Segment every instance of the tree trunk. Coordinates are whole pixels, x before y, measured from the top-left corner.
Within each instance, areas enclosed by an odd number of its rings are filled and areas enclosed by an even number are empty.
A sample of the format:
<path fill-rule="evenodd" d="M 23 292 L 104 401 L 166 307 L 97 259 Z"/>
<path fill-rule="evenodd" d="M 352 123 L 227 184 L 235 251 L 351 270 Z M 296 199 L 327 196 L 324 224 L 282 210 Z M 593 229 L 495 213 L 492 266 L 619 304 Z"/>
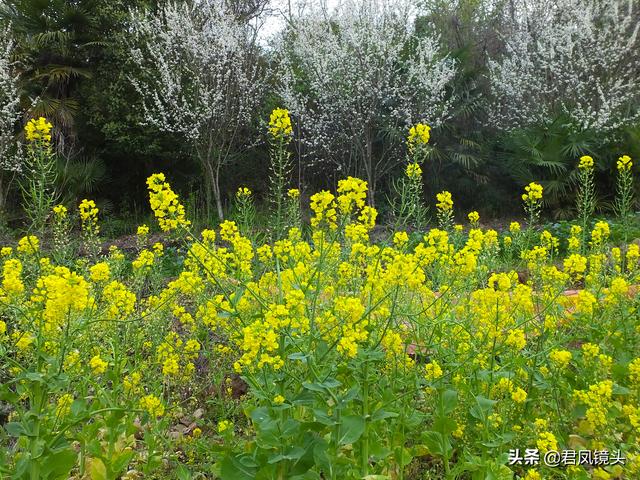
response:
<path fill-rule="evenodd" d="M 205 203 L 205 214 L 208 221 L 211 217 L 211 211 L 213 200 L 213 187 L 214 183 L 213 179 L 214 177 L 212 168 L 209 162 L 205 158 L 202 162 L 204 177 Z"/>
<path fill-rule="evenodd" d="M 370 133 L 370 129 L 367 129 L 366 134 L 366 140 L 365 158 L 364 160 L 367 177 L 369 194 L 367 198 L 368 198 L 368 205 L 375 208 L 375 193 L 376 181 L 374 169 L 372 146 L 372 142 Z"/>
<path fill-rule="evenodd" d="M 5 212 L 4 212 L 6 204 L 6 198 L 7 196 L 5 191 L 4 178 L 4 172 L 0 171 L 0 215 L 4 215 Z"/>
<path fill-rule="evenodd" d="M 220 162 L 216 166 L 214 175 L 213 176 L 213 189 L 216 205 L 219 220 L 222 221 L 224 220 L 224 214 L 222 204 L 221 194 L 219 185 L 220 169 Z"/>
<path fill-rule="evenodd" d="M 206 194 L 206 213 L 208 222 L 212 217 L 212 211 L 214 200 L 218 217 L 220 221 L 224 220 L 224 215 L 222 205 L 222 201 L 219 183 L 221 160 L 219 156 L 212 156 L 211 147 L 208 145 L 207 151 L 199 151 L 199 156 L 205 175 L 204 181 Z"/>

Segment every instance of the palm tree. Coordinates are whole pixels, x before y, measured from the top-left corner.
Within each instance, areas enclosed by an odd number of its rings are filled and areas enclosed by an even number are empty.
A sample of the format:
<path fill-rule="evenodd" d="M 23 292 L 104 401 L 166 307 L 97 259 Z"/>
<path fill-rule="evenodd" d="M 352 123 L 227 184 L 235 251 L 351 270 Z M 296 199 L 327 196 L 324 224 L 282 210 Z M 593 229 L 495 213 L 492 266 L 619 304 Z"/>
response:
<path fill-rule="evenodd" d="M 83 79 L 91 78 L 91 60 L 102 43 L 96 35 L 96 23 L 94 15 L 96 0 L 67 1 L 63 0 L 9 0 L 0 5 L 0 18 L 11 25 L 17 42 L 16 54 L 23 93 L 23 104 L 29 116 L 46 116 L 56 127 L 57 143 L 62 149 L 69 140 L 73 143 L 76 134 L 75 119 L 79 109 L 79 102 L 76 97 L 77 85 Z"/>

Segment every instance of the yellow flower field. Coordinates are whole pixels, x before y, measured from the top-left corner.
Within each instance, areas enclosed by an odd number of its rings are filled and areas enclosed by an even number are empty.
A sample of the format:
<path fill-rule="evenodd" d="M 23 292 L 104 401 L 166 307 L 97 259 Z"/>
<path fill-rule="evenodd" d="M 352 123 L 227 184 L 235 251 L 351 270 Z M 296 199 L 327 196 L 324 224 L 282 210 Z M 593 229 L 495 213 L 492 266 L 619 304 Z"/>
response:
<path fill-rule="evenodd" d="M 310 196 L 310 226 L 300 221 L 300 191 L 291 188 L 282 203 L 282 224 L 289 226 L 282 238 L 257 242 L 246 222 L 223 221 L 218 227 L 196 232 L 165 175 L 158 173 L 148 178 L 150 207 L 167 242 L 150 243 L 148 224 L 138 227 L 135 251 L 126 254 L 115 247 L 100 253 L 100 210 L 93 201 L 84 200 L 78 205 L 84 251 L 70 260 L 59 256 L 69 227 L 66 207 L 53 207 L 53 251 L 33 234 L 1 249 L 0 332 L 0 478 L 53 479 L 219 478 L 224 479 L 640 479 L 640 317 L 639 313 L 640 253 L 639 243 L 615 241 L 608 221 L 572 225 L 567 239 L 534 228 L 544 194 L 542 186 L 532 182 L 521 196 L 531 223 L 525 228 L 515 221 L 503 232 L 481 227 L 478 211 L 468 213 L 469 225 L 453 225 L 453 200 L 449 191 L 438 194 L 437 214 L 443 228 L 390 232 L 385 241 L 370 241 L 378 213 L 367 201 L 368 183 L 352 176 L 340 181 L 335 192 L 322 191 Z M 272 117 L 274 148 L 284 149 L 291 127 L 285 110 Z M 413 130 L 413 142 L 425 147 L 429 127 Z M 250 207 L 251 191 L 243 187 L 236 195 L 241 206 Z M 418 161 L 409 160 L 409 181 L 420 177 Z M 630 176 L 631 159 L 621 156 L 619 171 Z"/>

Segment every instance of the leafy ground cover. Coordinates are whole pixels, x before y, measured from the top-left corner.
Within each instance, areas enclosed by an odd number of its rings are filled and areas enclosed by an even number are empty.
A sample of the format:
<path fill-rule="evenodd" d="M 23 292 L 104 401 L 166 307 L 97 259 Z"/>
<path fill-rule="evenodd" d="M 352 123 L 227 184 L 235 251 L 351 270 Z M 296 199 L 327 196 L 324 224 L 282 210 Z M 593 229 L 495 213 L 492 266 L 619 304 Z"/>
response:
<path fill-rule="evenodd" d="M 131 259 L 114 247 L 108 255 L 53 259 L 62 251 L 46 252 L 35 235 L 3 248 L 1 342 L 2 472 L 12 478 L 395 478 L 637 478 L 640 387 L 638 296 L 640 250 L 637 243 L 613 245 L 608 222 L 598 221 L 587 235 L 574 225 L 560 255 L 558 237 L 513 225 L 501 233 L 474 225 L 416 233 L 396 232 L 387 242 L 372 244 L 367 237 L 375 222 L 375 210 L 366 205 L 366 183 L 352 177 L 341 182 L 336 195 L 325 191 L 313 197 L 310 238 L 293 226 L 281 240 L 254 245 L 231 220 L 197 234 L 191 231 L 181 204 L 162 174 L 149 178 L 151 205 L 163 229 L 169 231 L 177 246 L 169 248 L 148 242 L 148 226 L 139 228 L 137 252 Z M 508 465 L 508 451 L 514 448 L 620 450 L 626 457 L 625 465 L 556 467 Z M 98 228 L 96 207 L 85 201 L 81 214 L 88 245 Z"/>
<path fill-rule="evenodd" d="M 478 212 L 469 212 L 467 225 L 455 224 L 451 192 L 437 194 L 437 228 L 425 228 L 428 212 L 422 202 L 421 163 L 429 138 L 429 126 L 417 125 L 409 131 L 406 175 L 398 185 L 395 224 L 413 227 L 375 234 L 378 211 L 367 202 L 368 183 L 352 176 L 338 182 L 337 192 L 321 191 L 310 197 L 310 221 L 304 220 L 299 190 L 286 188 L 291 124 L 286 110 L 276 109 L 272 116 L 272 224 L 266 231 L 256 231 L 251 191 L 241 187 L 236 196 L 235 218 L 197 232 L 164 174 L 158 172 L 147 179 L 150 206 L 162 236 L 141 224 L 126 254 L 116 244 L 105 250 L 100 240 L 99 208 L 89 199 L 78 205 L 80 250 L 75 248 L 71 213 L 65 205 L 54 205 L 45 180 L 51 153 L 50 123 L 35 119 L 25 128 L 34 180 L 24 197 L 32 207 L 34 232 L 0 249 L 0 476 L 15 479 L 128 479 L 145 478 L 296 479 L 636 479 L 640 470 L 640 324 L 639 319 L 640 245 L 634 235 L 632 159 L 624 154 L 617 162 L 616 220 L 594 219 L 593 158 L 580 158 L 577 221 L 539 229 L 544 188 L 532 182 L 520 196 L 528 219 L 526 227 L 515 221 L 501 231 L 481 226 Z M 582 452 L 571 464 L 569 452 Z"/>

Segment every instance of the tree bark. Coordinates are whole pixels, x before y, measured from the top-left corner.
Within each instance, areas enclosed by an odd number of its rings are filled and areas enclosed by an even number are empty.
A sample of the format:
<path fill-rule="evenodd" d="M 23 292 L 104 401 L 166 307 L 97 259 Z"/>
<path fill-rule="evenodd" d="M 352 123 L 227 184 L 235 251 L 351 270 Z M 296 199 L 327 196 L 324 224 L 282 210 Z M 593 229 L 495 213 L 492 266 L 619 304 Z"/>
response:
<path fill-rule="evenodd" d="M 213 176 L 213 189 L 216 205 L 219 220 L 222 221 L 224 220 L 224 214 L 222 205 L 222 201 L 220 189 L 219 185 L 220 169 L 220 162 L 218 162 L 215 169 L 215 172 Z"/>

